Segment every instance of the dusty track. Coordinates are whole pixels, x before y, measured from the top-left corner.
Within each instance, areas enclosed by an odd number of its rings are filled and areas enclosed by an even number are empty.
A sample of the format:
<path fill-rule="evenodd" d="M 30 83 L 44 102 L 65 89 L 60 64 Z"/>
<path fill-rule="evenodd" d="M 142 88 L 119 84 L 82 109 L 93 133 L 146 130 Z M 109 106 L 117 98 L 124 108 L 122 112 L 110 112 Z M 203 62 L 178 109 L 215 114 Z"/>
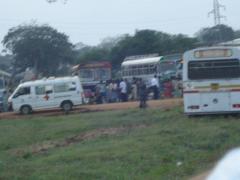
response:
<path fill-rule="evenodd" d="M 138 108 L 139 102 L 128 102 L 124 103 L 113 103 L 109 104 L 93 105 L 84 105 L 73 108 L 75 109 L 69 114 L 74 114 L 88 112 L 104 111 L 113 110 L 120 110 L 129 109 Z M 167 99 L 165 100 L 160 100 L 152 101 L 148 101 L 148 107 L 151 108 L 169 109 L 180 105 L 182 104 L 182 100 L 180 99 Z M 58 110 L 51 110 L 47 111 L 41 111 L 35 112 L 31 115 L 27 117 L 42 116 L 53 116 L 64 115 L 64 113 L 62 111 Z M 26 117 L 17 113 L 11 112 L 7 112 L 9 113 L 0 113 L 0 120 L 3 119 L 20 119 Z"/>

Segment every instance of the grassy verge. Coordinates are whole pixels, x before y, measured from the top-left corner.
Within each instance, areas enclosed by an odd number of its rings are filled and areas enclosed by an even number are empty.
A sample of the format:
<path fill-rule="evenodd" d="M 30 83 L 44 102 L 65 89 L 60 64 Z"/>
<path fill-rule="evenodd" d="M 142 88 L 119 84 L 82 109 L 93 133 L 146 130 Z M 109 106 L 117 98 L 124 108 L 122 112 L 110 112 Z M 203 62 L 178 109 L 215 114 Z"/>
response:
<path fill-rule="evenodd" d="M 134 110 L 102 112 L 74 115 L 55 117 L 41 117 L 29 119 L 17 120 L 0 120 L 0 179 L 185 179 L 191 176 L 209 168 L 229 149 L 240 145 L 240 122 L 238 118 L 230 117 L 226 118 L 222 116 L 193 118 L 189 119 L 183 115 L 181 107 L 176 109 L 167 111 L 159 110 Z"/>

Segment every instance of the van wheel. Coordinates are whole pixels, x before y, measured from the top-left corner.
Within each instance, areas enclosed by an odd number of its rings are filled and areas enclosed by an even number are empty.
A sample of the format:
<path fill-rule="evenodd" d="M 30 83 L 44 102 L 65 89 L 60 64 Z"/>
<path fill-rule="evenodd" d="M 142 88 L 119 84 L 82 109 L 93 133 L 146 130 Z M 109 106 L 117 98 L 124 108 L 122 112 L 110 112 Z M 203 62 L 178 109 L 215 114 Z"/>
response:
<path fill-rule="evenodd" d="M 21 114 L 26 115 L 30 114 L 32 111 L 31 107 L 26 105 L 24 106 L 22 106 L 20 110 Z"/>
<path fill-rule="evenodd" d="M 72 110 L 72 106 L 73 106 L 71 102 L 69 101 L 65 101 L 67 102 L 63 102 L 61 108 L 62 106 L 63 111 L 66 113 L 67 113 Z"/>

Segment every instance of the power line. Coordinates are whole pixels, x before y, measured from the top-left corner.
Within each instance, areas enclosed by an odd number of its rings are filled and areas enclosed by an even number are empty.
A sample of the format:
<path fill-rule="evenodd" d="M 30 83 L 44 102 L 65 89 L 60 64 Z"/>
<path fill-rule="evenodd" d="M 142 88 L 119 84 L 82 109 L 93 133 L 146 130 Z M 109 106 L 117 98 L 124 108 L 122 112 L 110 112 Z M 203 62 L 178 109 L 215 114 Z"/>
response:
<path fill-rule="evenodd" d="M 226 19 L 226 16 L 221 15 L 221 11 L 220 13 L 221 8 L 224 8 L 225 11 L 226 7 L 225 6 L 220 4 L 218 1 L 219 0 L 214 0 L 213 10 L 208 13 L 208 15 L 213 14 L 214 18 L 214 22 L 215 26 L 218 25 L 222 24 L 221 23 L 221 19 Z"/>

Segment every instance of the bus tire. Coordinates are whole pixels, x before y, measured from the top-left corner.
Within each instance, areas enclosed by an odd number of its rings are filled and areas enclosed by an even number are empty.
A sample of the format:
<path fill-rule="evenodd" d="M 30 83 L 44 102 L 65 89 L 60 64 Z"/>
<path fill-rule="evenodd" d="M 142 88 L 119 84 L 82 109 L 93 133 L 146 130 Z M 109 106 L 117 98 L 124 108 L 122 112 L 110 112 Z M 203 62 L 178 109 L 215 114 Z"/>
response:
<path fill-rule="evenodd" d="M 61 107 L 64 112 L 67 113 L 72 110 L 73 104 L 71 101 L 64 101 L 61 103 Z"/>
<path fill-rule="evenodd" d="M 32 110 L 31 106 L 27 105 L 23 105 L 20 109 L 21 114 L 23 115 L 27 115 L 31 113 L 32 111 Z"/>

